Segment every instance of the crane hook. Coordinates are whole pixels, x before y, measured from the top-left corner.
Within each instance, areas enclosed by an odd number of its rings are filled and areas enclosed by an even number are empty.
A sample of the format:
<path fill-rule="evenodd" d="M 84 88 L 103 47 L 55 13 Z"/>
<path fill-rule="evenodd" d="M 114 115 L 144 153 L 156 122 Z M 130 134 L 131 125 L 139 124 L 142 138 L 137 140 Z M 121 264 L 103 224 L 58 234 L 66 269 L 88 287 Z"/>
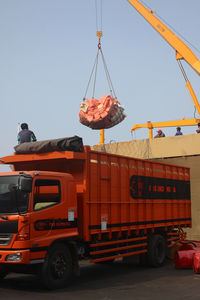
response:
<path fill-rule="evenodd" d="M 102 31 L 97 31 L 97 33 L 96 34 L 99 40 L 98 43 L 98 48 L 101 49 L 101 38 L 103 34 Z"/>

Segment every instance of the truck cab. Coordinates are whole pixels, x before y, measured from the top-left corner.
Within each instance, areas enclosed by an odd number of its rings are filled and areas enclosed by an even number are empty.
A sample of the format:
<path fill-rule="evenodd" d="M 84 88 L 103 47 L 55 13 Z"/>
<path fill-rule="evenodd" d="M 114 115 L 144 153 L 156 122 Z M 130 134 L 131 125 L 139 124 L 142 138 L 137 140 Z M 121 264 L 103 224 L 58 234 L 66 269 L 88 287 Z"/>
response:
<path fill-rule="evenodd" d="M 31 264 L 43 262 L 47 249 L 53 242 L 70 238 L 78 235 L 77 222 L 77 205 L 75 181 L 72 175 L 66 173 L 38 171 L 21 172 L 3 173 L 0 176 L 0 263 L 9 264 Z"/>

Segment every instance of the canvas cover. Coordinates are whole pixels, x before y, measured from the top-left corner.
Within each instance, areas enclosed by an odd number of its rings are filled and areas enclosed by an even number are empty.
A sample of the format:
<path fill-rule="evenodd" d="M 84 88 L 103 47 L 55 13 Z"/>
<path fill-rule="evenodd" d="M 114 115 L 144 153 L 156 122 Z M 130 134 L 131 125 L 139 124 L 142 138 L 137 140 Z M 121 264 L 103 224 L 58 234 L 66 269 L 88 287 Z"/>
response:
<path fill-rule="evenodd" d="M 23 143 L 18 145 L 14 147 L 16 154 L 23 154 L 40 153 L 56 151 L 67 151 L 82 152 L 83 150 L 83 145 L 82 138 L 78 137 L 79 136 L 74 136 L 72 137 L 68 137 L 50 140 L 48 140 L 33 142 Z"/>

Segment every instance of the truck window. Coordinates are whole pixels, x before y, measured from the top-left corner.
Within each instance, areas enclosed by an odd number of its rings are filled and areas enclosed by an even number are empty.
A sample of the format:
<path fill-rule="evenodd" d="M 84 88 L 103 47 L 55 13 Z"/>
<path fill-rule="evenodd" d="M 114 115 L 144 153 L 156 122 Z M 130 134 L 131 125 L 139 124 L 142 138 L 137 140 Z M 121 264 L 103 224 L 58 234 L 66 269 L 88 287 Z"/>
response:
<path fill-rule="evenodd" d="M 58 180 L 46 180 L 40 179 L 35 181 L 34 192 L 34 207 L 33 207 L 35 211 L 38 210 L 44 209 L 51 206 L 55 205 L 59 203 L 61 198 L 60 183 Z"/>

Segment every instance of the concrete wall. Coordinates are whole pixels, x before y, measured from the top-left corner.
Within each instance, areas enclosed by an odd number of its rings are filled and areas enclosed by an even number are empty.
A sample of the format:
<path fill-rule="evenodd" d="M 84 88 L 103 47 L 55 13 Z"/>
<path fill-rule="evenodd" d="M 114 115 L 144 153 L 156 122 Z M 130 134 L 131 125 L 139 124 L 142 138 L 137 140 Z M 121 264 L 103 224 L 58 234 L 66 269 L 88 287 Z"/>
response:
<path fill-rule="evenodd" d="M 187 230 L 187 239 L 200 240 L 200 134 L 193 134 L 191 135 L 177 136 L 148 140 L 150 139 L 141 140 L 137 140 L 126 142 L 111 144 L 99 145 L 95 145 L 92 147 L 94 150 L 134 157 L 145 159 L 150 159 L 157 160 L 162 162 L 190 167 L 191 181 L 191 189 L 192 211 L 192 229 Z"/>
<path fill-rule="evenodd" d="M 94 145 L 93 148 L 95 150 L 102 151 L 110 153 L 114 153 L 128 156 L 146 159 L 150 159 L 167 157 L 174 157 L 200 155 L 200 134 L 190 134 L 192 135 L 175 136 L 155 139 L 135 140 L 127 142 L 109 144 L 99 145 Z"/>

